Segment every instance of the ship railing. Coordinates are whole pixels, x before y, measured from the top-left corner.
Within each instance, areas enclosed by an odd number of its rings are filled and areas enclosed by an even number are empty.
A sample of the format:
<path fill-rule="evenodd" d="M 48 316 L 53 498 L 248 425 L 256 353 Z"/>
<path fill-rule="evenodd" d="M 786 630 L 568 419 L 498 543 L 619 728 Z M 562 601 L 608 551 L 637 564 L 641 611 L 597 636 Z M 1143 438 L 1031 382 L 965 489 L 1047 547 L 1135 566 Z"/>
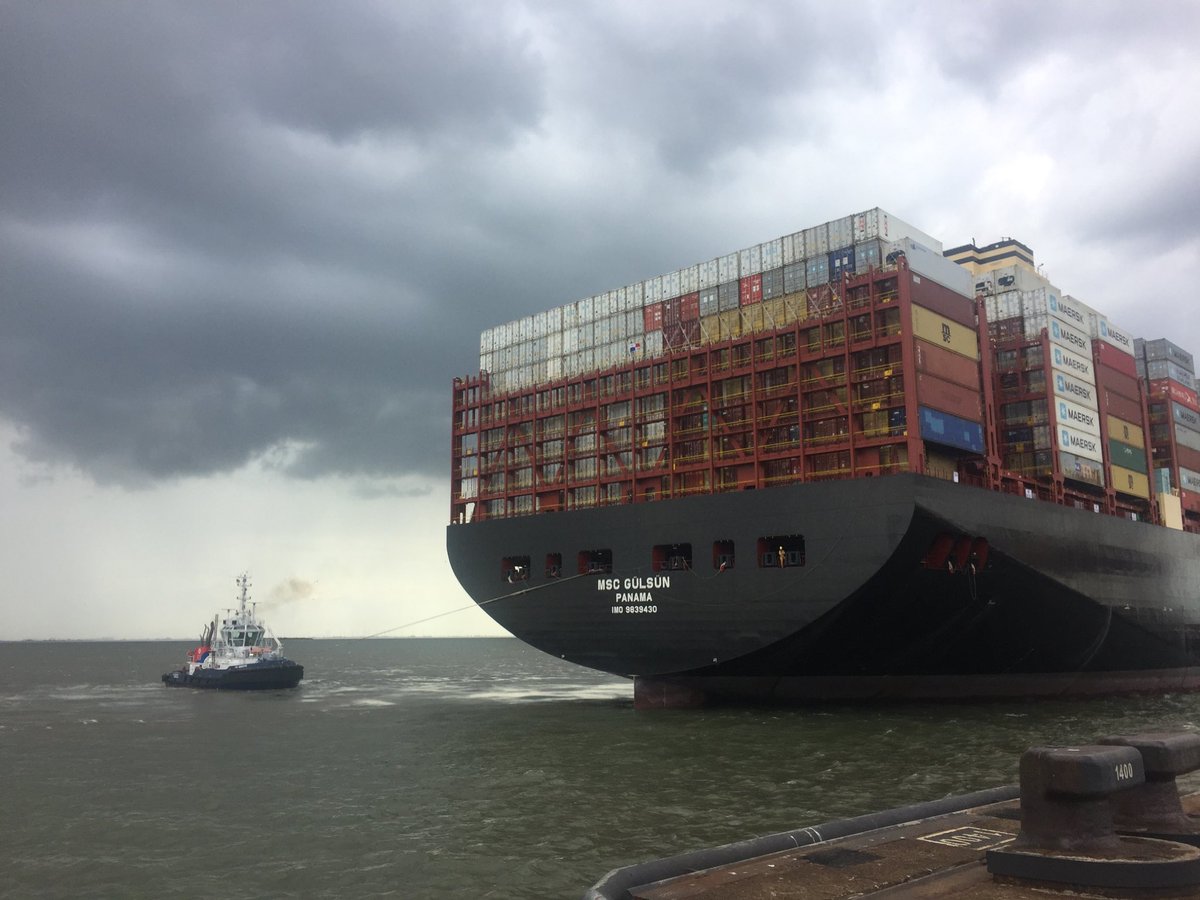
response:
<path fill-rule="evenodd" d="M 830 435 L 821 435 L 807 436 L 803 438 L 803 447 L 813 447 L 841 443 L 848 441 L 850 437 L 849 431 Z"/>
<path fill-rule="evenodd" d="M 799 482 L 804 480 L 804 476 L 799 472 L 764 477 L 762 480 L 764 485 L 769 486 Z"/>

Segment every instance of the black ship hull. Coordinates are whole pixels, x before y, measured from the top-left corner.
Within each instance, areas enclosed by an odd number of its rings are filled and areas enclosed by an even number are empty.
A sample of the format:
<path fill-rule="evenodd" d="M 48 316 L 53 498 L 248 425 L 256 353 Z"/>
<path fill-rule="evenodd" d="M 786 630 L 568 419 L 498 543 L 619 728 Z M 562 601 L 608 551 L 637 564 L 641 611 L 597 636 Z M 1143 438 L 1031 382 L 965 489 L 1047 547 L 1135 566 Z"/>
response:
<path fill-rule="evenodd" d="M 449 526 L 447 540 L 450 562 L 463 588 L 501 625 L 528 644 L 571 662 L 636 679 L 638 703 L 674 705 L 706 699 L 789 701 L 1011 697 L 1197 689 L 1200 685 L 1200 538 L 1191 534 L 917 475 L 817 483 Z M 803 557 L 781 567 L 764 558 L 764 537 L 798 537 Z M 690 547 L 689 565 L 680 571 L 656 568 L 654 547 Z M 588 552 L 611 550 L 611 572 L 578 572 Z M 511 559 L 529 559 L 528 579 L 509 582 Z M 559 553 L 564 569 L 554 578 L 542 562 Z M 717 565 L 716 546 L 734 551 L 724 568 Z"/>
<path fill-rule="evenodd" d="M 170 686 L 225 690 L 269 690 L 295 688 L 303 677 L 303 666 L 286 659 L 264 661 L 242 667 L 219 669 L 200 669 L 190 675 L 185 668 L 166 673 L 162 677 L 163 683 Z"/>

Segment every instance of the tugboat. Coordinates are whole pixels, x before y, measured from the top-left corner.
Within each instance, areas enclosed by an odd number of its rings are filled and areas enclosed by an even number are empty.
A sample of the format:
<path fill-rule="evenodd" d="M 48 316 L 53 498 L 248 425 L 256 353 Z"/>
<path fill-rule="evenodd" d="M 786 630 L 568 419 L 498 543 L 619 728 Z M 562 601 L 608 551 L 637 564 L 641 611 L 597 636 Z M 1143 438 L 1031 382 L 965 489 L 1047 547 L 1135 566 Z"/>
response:
<path fill-rule="evenodd" d="M 237 580 L 239 588 L 239 607 L 219 613 L 203 629 L 199 645 L 188 652 L 185 666 L 162 675 L 163 684 L 173 686 L 235 690 L 262 690 L 295 688 L 303 676 L 303 666 L 282 656 L 282 643 L 256 615 L 255 605 L 249 602 L 249 578 L 244 572 Z"/>

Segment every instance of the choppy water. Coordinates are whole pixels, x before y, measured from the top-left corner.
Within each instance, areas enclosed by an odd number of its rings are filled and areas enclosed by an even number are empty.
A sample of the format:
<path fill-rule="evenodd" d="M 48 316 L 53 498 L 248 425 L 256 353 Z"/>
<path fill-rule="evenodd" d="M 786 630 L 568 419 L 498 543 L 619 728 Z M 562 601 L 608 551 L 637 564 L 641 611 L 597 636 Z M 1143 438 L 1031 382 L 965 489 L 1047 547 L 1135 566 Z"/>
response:
<path fill-rule="evenodd" d="M 0 897 L 160 897 L 215 892 L 224 897 L 574 898 L 613 867 L 739 839 L 1014 781 L 1018 754 L 1030 744 L 1082 741 L 1102 734 L 1150 727 L 1193 728 L 1200 724 L 1200 696 L 970 706 L 928 705 L 864 709 L 633 711 L 629 682 L 570 666 L 508 639 L 291 641 L 287 652 L 306 666 L 306 679 L 294 692 L 223 694 L 164 688 L 158 676 L 183 658 L 184 643 L 0 644 Z"/>

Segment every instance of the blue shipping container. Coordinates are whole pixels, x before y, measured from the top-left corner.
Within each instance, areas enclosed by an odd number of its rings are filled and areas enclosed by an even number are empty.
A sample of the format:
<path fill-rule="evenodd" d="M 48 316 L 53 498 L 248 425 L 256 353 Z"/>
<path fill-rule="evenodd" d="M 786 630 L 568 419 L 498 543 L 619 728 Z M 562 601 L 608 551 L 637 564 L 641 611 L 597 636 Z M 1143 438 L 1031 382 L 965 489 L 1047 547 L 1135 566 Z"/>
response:
<path fill-rule="evenodd" d="M 920 433 L 925 439 L 975 453 L 981 454 L 985 451 L 983 429 L 981 424 L 922 406 L 919 410 L 920 420 Z"/>

